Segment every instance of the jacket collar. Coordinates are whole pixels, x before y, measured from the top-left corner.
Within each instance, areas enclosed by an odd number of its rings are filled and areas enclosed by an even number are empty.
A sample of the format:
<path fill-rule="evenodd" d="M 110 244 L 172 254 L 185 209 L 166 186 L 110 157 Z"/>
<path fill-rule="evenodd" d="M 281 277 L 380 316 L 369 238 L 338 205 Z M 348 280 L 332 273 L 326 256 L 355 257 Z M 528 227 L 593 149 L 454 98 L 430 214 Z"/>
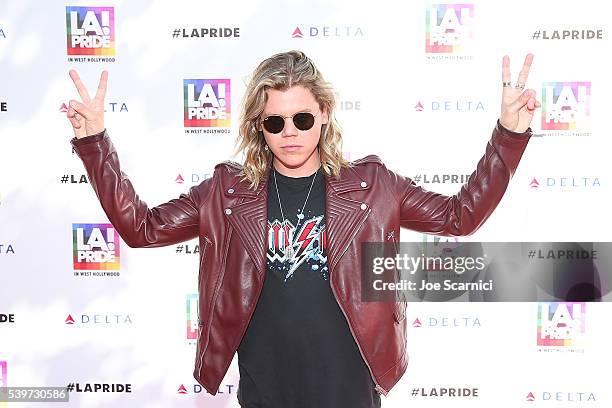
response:
<path fill-rule="evenodd" d="M 339 194 L 352 191 L 363 190 L 369 190 L 371 182 L 363 177 L 356 171 L 354 167 L 342 168 L 339 180 L 324 173 L 327 185 L 332 189 L 334 193 Z M 225 194 L 229 196 L 238 197 L 257 198 L 263 190 L 267 188 L 268 179 L 266 175 L 254 190 L 250 188 L 250 184 L 248 180 L 240 180 L 240 177 L 236 177 L 233 183 L 230 187 L 225 189 Z M 265 174 L 268 175 L 271 169 L 271 163 L 268 163 Z"/>
<path fill-rule="evenodd" d="M 353 198 L 344 197 L 342 193 L 370 190 L 372 180 L 367 180 L 359 174 L 355 168 L 342 168 L 339 179 L 325 175 L 326 206 L 326 221 L 327 251 L 330 274 L 350 244 L 354 232 L 365 220 L 371 211 L 368 204 Z M 241 197 L 238 203 L 224 209 L 224 215 L 241 241 L 247 252 L 256 266 L 261 277 L 266 269 L 267 233 L 267 207 L 268 191 L 267 187 L 268 177 L 265 176 L 254 191 L 250 188 L 248 180 L 242 180 L 237 176 L 230 187 L 225 187 L 224 195 L 234 197 Z M 268 175 L 271 168 L 271 162 L 267 167 L 265 175 Z"/>

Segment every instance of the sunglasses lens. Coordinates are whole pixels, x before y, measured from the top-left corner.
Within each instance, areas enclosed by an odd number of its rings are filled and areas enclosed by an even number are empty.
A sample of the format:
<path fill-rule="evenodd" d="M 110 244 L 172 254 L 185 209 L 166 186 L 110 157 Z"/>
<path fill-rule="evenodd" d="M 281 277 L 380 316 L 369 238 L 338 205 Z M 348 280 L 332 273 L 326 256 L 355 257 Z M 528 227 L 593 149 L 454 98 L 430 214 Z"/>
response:
<path fill-rule="evenodd" d="M 294 114 L 293 121 L 296 128 L 303 131 L 308 130 L 313 127 L 314 123 L 314 116 L 310 113 L 306 112 L 302 112 L 295 115 Z"/>
<path fill-rule="evenodd" d="M 273 133 L 278 133 L 282 131 L 284 127 L 284 119 L 280 116 L 270 116 L 263 120 L 263 126 L 268 132 Z"/>
<path fill-rule="evenodd" d="M 296 128 L 302 131 L 308 130 L 312 128 L 314 124 L 314 115 L 308 112 L 301 112 L 293 116 L 293 121 Z M 263 120 L 263 126 L 268 132 L 273 133 L 278 133 L 282 131 L 285 123 L 284 118 L 278 115 L 272 115 L 274 116 L 269 116 Z"/>

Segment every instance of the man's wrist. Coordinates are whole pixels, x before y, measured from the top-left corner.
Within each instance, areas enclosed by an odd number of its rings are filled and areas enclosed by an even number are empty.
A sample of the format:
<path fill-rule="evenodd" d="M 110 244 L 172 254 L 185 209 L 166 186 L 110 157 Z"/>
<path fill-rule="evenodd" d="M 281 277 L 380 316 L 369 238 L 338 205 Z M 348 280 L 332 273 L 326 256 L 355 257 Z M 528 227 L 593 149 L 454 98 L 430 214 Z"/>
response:
<path fill-rule="evenodd" d="M 531 135 L 532 131 L 531 127 L 529 127 L 523 132 L 516 132 L 509 129 L 502 125 L 500 120 L 498 117 L 497 122 L 498 128 L 504 133 L 508 134 L 512 136 L 516 136 L 521 137 L 521 136 L 526 137 Z"/>
<path fill-rule="evenodd" d="M 90 143 L 99 142 L 97 141 L 103 140 L 102 139 L 106 133 L 106 128 L 101 131 L 101 132 L 79 138 L 75 136 L 71 141 L 71 144 L 76 147 L 79 146 Z"/>

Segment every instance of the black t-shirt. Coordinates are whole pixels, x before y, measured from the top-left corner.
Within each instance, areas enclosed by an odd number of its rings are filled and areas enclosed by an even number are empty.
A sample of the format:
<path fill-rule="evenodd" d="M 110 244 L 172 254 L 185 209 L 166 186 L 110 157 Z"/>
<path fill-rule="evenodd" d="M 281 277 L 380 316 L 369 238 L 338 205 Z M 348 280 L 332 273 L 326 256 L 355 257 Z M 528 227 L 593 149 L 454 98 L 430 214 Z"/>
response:
<path fill-rule="evenodd" d="M 319 167 L 301 221 L 297 215 L 305 201 L 314 175 L 294 178 L 275 172 L 285 222 L 284 226 L 272 171 L 268 177 L 268 212 L 267 259 L 264 286 L 254 313 L 238 350 L 240 378 L 237 396 L 242 408 L 367 408 L 380 407 L 380 395 L 376 392 L 369 370 L 362 357 L 343 313 L 333 295 L 329 281 L 325 221 L 325 183 L 323 171 Z M 288 239 L 293 239 L 295 261 L 292 267 L 286 259 Z"/>

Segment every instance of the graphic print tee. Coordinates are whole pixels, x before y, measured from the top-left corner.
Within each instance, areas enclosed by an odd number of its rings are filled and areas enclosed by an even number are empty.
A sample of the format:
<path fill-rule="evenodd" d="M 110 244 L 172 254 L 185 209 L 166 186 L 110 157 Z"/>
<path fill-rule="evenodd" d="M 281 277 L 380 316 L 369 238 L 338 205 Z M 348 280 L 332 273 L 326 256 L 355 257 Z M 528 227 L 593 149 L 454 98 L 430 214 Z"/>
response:
<path fill-rule="evenodd" d="M 323 170 L 319 168 L 315 175 L 294 178 L 275 172 L 285 223 L 281 215 L 278 197 L 272 172 L 268 177 L 268 222 L 266 275 L 260 298 L 238 351 L 240 378 L 237 396 L 242 407 L 289 408 L 367 408 L 380 407 L 380 395 L 375 391 L 369 370 L 362 357 L 345 318 L 331 290 L 327 260 L 327 243 L 325 225 L 325 182 Z M 298 212 L 304 204 L 314 176 L 314 183 L 304 210 L 304 217 L 299 221 Z M 292 264 L 286 259 L 290 244 L 295 254 L 295 260 Z"/>

